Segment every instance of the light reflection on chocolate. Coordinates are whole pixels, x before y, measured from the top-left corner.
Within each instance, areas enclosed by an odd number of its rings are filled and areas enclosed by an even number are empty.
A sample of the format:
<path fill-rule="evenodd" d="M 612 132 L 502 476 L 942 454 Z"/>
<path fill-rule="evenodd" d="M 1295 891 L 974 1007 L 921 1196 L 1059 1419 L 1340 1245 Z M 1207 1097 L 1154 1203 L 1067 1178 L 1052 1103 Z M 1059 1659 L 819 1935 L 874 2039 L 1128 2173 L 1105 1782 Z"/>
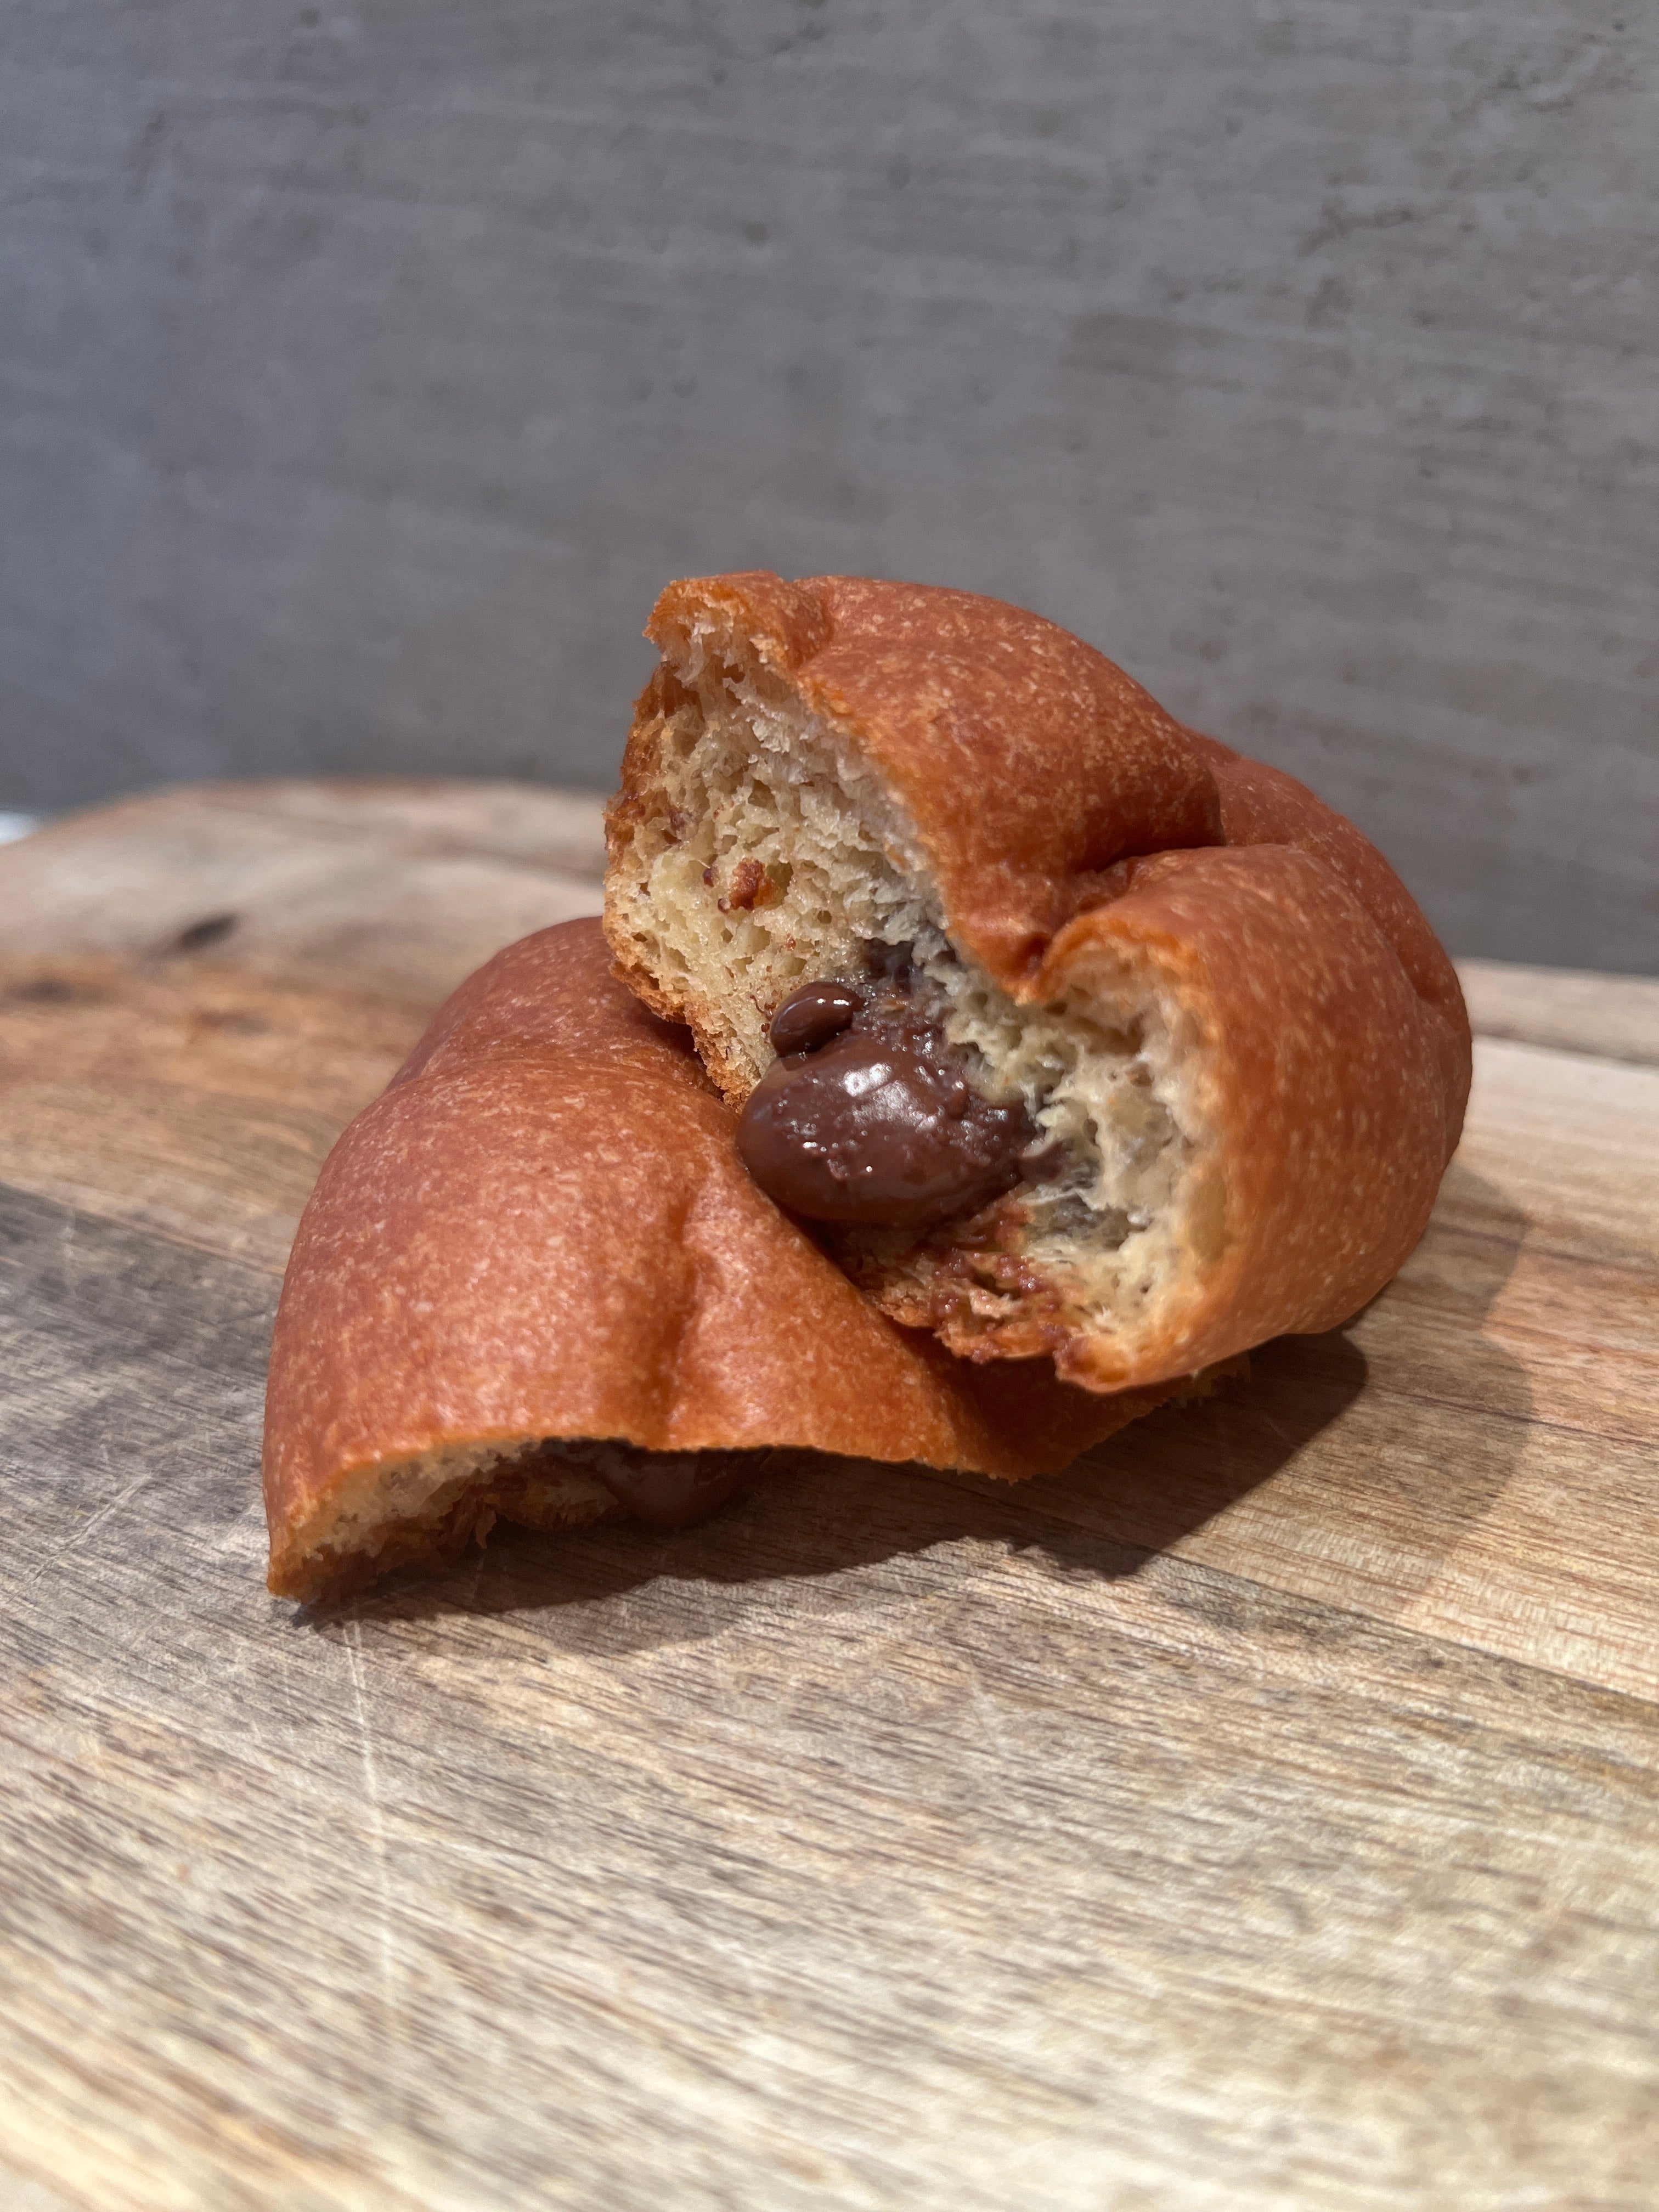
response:
<path fill-rule="evenodd" d="M 769 1033 L 775 1051 L 781 1055 L 814 1050 L 846 1029 L 865 1008 L 865 994 L 849 984 L 830 981 L 805 985 L 785 1000 L 773 1017 Z"/>

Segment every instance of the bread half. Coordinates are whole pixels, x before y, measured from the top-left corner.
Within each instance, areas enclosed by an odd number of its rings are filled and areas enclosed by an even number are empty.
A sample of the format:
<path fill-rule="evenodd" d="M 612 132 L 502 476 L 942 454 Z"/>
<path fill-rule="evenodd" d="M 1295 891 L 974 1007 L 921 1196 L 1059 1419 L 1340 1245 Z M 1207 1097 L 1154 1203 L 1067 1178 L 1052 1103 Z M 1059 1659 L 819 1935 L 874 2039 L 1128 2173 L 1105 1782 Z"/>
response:
<path fill-rule="evenodd" d="M 660 1527 L 684 1522 L 805 1451 L 1024 1477 L 1065 1467 L 1083 1449 L 1174 1394 L 1165 1388 L 1103 1401 L 1058 1382 L 1045 1362 L 981 1373 L 882 1316 L 755 1184 L 736 1157 L 733 1115 L 707 1081 L 684 1036 L 653 1018 L 616 977 L 597 920 L 550 929 L 506 950 L 456 992 L 386 1092 L 339 1139 L 302 1217 L 283 1285 L 270 1366 L 264 1462 L 272 1591 L 308 1601 L 340 1595 L 398 1565 L 440 1565 L 503 1522 L 562 1528 L 623 1511 Z"/>
<path fill-rule="evenodd" d="M 647 629 L 663 658 L 639 703 L 610 825 L 605 927 L 623 975 L 649 1008 L 690 1028 L 710 1075 L 744 1118 L 744 1155 L 887 1313 L 975 1360 L 1049 1357 L 1063 1378 L 1099 1393 L 1170 1381 L 1280 1334 L 1337 1326 L 1386 1284 L 1420 1237 L 1460 1131 L 1471 1067 L 1468 1026 L 1453 967 L 1398 878 L 1358 831 L 1292 779 L 1183 727 L 1098 652 L 1037 617 L 989 599 L 918 586 L 753 573 L 680 582 L 663 592 Z M 781 1009 L 821 982 L 859 1009 L 828 1043 L 785 1014 L 781 1055 L 771 1035 Z"/>

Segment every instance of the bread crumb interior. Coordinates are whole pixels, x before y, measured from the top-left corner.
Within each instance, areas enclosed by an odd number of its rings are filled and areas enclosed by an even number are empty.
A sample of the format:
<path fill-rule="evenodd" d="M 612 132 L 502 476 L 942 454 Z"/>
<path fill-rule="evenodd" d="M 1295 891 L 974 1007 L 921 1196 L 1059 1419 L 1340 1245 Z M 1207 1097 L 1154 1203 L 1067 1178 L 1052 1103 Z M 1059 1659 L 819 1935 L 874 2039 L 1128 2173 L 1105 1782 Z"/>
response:
<path fill-rule="evenodd" d="M 307 1602 L 344 1595 L 398 1566 L 441 1565 L 485 1539 L 496 1520 L 540 1528 L 580 1525 L 614 1509 L 611 1495 L 595 1478 L 561 1455 L 559 1440 L 497 1439 L 446 1445 L 403 1461 L 367 1464 L 330 1487 L 316 1516 L 291 1533 L 273 1570 L 272 1588 Z"/>

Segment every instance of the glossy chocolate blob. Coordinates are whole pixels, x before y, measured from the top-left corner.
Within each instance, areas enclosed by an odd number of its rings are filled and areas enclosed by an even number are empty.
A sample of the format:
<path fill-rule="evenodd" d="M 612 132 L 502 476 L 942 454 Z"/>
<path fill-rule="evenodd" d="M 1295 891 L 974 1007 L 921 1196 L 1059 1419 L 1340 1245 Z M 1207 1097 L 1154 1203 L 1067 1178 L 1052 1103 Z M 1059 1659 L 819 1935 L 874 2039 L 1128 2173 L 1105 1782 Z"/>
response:
<path fill-rule="evenodd" d="M 559 1445 L 560 1455 L 577 1463 L 599 1480 L 629 1517 L 653 1528 L 669 1530 L 691 1527 L 712 1516 L 733 1498 L 749 1490 L 771 1471 L 780 1455 L 768 1449 L 653 1453 L 618 1442 L 581 1442 Z"/>
<path fill-rule="evenodd" d="M 812 1052 L 794 1052 L 775 1060 L 750 1097 L 738 1125 L 738 1151 L 752 1176 L 780 1205 L 813 1220 L 922 1228 L 976 1208 L 1022 1179 L 1020 1155 L 1036 1134 L 1021 1106 L 993 1103 L 967 1082 L 963 1060 L 931 1027 L 908 1012 L 885 1016 L 878 1009 Z"/>
<path fill-rule="evenodd" d="M 805 984 L 782 1002 L 773 1017 L 768 1035 L 775 1052 L 781 1055 L 814 1050 L 846 1029 L 865 1007 L 864 994 L 850 985 L 831 981 Z"/>

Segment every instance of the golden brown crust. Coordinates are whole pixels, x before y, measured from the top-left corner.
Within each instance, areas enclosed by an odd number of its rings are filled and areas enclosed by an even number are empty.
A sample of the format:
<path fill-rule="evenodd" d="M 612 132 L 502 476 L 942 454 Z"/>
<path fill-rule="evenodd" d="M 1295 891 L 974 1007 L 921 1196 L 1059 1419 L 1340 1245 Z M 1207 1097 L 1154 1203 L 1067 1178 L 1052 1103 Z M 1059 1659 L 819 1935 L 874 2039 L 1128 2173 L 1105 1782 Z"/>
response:
<path fill-rule="evenodd" d="M 1046 1362 L 986 1375 L 884 1318 L 746 1176 L 733 1150 L 733 1121 L 682 1040 L 645 1011 L 613 974 L 597 921 L 551 928 L 506 950 L 453 994 L 386 1093 L 354 1121 L 331 1154 L 298 1230 L 276 1326 L 267 1400 L 264 1476 L 274 1591 L 307 1597 L 392 1563 L 327 1558 L 328 1535 L 344 1488 L 369 1473 L 482 1443 L 510 1455 L 544 1439 L 618 1438 L 651 1450 L 793 1447 L 864 1458 L 971 1468 L 1013 1480 L 1053 1469 L 1172 1394 L 1174 1386 L 1106 1401 L 1056 1382 Z M 532 1518 L 505 1468 L 465 1488 L 431 1525 L 409 1525 L 393 1544 L 398 1558 L 438 1560 L 486 1531 L 490 1517 Z"/>
<path fill-rule="evenodd" d="M 1188 732 L 1211 768 L 1220 797 L 1224 842 L 1232 847 L 1290 846 L 1307 854 L 1334 875 L 1364 910 L 1396 957 L 1411 987 L 1432 1018 L 1427 1037 L 1440 1073 L 1446 1111 L 1445 1158 L 1449 1160 L 1460 1137 L 1471 1078 L 1472 1047 L 1468 1012 L 1454 965 L 1408 890 L 1385 859 L 1355 826 L 1289 774 L 1239 754 L 1213 739 Z"/>
<path fill-rule="evenodd" d="M 752 670 L 826 721 L 915 828 L 916 865 L 938 885 L 949 936 L 1020 1004 L 1088 1003 L 1091 978 L 1152 974 L 1202 1038 L 1209 1077 L 1212 1249 L 1194 1256 L 1204 1288 L 1162 1328 L 1119 1340 L 1061 1326 L 1040 1291 L 990 1318 L 975 1291 L 1018 1256 L 969 1252 L 947 1230 L 921 1244 L 921 1267 L 848 1253 L 866 1289 L 890 1311 L 976 1358 L 1053 1352 L 1060 1372 L 1097 1390 L 1154 1382 L 1286 1331 L 1333 1326 L 1375 1295 L 1419 1238 L 1463 1121 L 1472 1060 L 1468 1018 L 1452 964 L 1398 877 L 1358 830 L 1293 779 L 1181 726 L 1103 655 L 1031 614 L 959 592 L 860 580 L 742 574 L 671 585 L 647 631 L 665 652 L 665 668 L 642 698 L 612 819 L 618 854 L 635 821 L 662 805 L 657 760 L 665 718 L 681 696 L 667 664 L 700 653 Z M 691 1023 L 721 1089 L 740 1102 L 753 1075 L 728 1060 L 693 997 L 678 998 L 646 971 L 620 910 L 610 926 L 629 982 L 665 1015 Z"/>

